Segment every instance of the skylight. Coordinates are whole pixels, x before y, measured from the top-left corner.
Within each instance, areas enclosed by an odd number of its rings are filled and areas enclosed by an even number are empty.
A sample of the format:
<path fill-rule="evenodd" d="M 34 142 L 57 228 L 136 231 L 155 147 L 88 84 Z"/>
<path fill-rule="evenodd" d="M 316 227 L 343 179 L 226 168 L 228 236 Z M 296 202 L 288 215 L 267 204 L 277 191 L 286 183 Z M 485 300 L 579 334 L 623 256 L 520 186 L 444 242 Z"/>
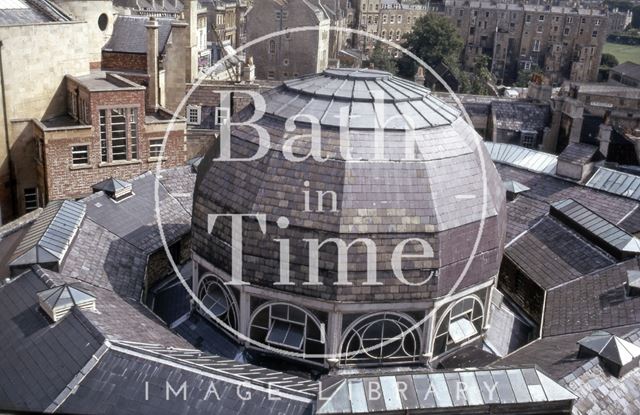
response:
<path fill-rule="evenodd" d="M 29 230 L 18 247 L 11 262 L 9 267 L 18 267 L 38 264 L 51 270 L 58 271 L 71 244 L 81 224 L 86 212 L 86 206 L 80 202 L 66 200 L 64 201 L 56 201 L 49 203 Z"/>
<path fill-rule="evenodd" d="M 628 233 L 584 206 L 572 199 L 566 199 L 553 204 L 550 209 L 550 213 L 589 239 L 596 243 L 602 248 L 618 258 L 622 258 L 634 255 L 640 253 L 640 241 L 634 236 Z"/>

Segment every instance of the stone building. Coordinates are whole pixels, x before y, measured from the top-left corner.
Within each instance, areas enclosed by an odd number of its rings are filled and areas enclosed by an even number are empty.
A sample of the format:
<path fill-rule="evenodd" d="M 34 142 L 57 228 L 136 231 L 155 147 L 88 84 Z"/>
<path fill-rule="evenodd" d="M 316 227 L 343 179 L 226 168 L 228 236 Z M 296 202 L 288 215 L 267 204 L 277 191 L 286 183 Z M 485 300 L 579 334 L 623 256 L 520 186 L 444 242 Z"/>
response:
<path fill-rule="evenodd" d="M 396 0 L 380 0 L 368 3 L 362 0 L 360 11 L 361 15 L 360 22 L 360 28 L 374 35 L 376 35 L 395 43 L 402 44 L 404 35 L 411 31 L 416 20 L 430 11 L 428 6 L 415 2 L 400 2 Z M 360 48 L 367 54 L 371 53 L 376 43 L 375 39 L 361 37 Z M 394 47 L 384 45 L 390 52 L 397 56 L 398 52 Z M 369 11 L 373 5 L 373 11 Z"/>
<path fill-rule="evenodd" d="M 256 67 L 256 75 L 257 79 L 278 80 L 283 80 L 298 76 L 320 72 L 328 66 L 330 42 L 330 19 L 323 8 L 306 0 L 267 0 L 255 2 L 248 10 L 246 18 L 247 40 L 251 41 L 270 34 L 290 28 L 311 26 L 318 29 L 272 37 L 250 48 L 247 53 L 253 57 Z"/>
<path fill-rule="evenodd" d="M 621 11 L 616 8 L 612 10 L 609 14 L 609 19 L 608 34 L 611 34 L 623 32 L 631 23 L 633 16 L 632 10 L 625 11 Z"/>
<path fill-rule="evenodd" d="M 109 35 L 113 24 L 113 7 L 110 1 L 62 1 L 54 3 L 48 0 L 17 0 L 4 5 L 0 12 L 0 36 L 2 40 L 0 63 L 1 93 L 0 130 L 0 223 L 40 206 L 44 200 L 44 194 L 38 190 L 38 181 L 32 144 L 31 118 L 40 119 L 58 115 L 66 99 L 62 85 L 65 73 L 81 75 L 87 74 L 91 67 L 99 66 L 102 43 Z"/>
<path fill-rule="evenodd" d="M 608 25 L 608 12 L 594 9 L 579 9 L 541 5 L 522 5 L 502 3 L 451 1 L 445 2 L 445 14 L 455 25 L 464 42 L 464 62 L 466 67 L 471 68 L 479 55 L 483 54 L 491 57 L 491 70 L 500 82 L 511 82 L 516 80 L 520 71 L 540 70 L 556 85 L 567 79 L 581 82 L 596 81 L 603 47 L 606 40 Z"/>
<path fill-rule="evenodd" d="M 295 351 L 295 359 L 319 366 L 423 362 L 451 351 L 481 334 L 486 327 L 489 296 L 501 261 L 506 217 L 503 187 L 478 136 L 457 111 L 414 84 L 379 71 L 336 69 L 289 82 L 265 94 L 267 113 L 256 123 L 271 132 L 271 146 L 265 157 L 249 162 L 212 160 L 219 147 L 212 146 L 199 167 L 195 193 L 192 241 L 194 266 L 193 289 L 202 301 L 200 312 L 252 349 Z M 326 163 L 310 158 L 300 162 L 289 161 L 283 151 L 285 120 L 294 116 L 301 121 L 313 117 L 319 120 Z M 212 214 L 267 214 L 266 222 L 259 225 L 252 219 L 243 222 L 242 275 L 250 285 L 237 285 L 230 279 L 239 277 L 232 262 L 229 218 L 210 219 Z M 255 130 L 243 126 L 232 129 L 231 150 L 235 156 L 256 154 Z M 372 139 L 378 118 L 390 121 L 384 134 L 384 158 L 395 162 L 376 161 Z M 298 157 L 310 149 L 310 126 L 302 123 L 294 132 L 298 138 L 294 153 Z M 405 130 L 410 124 L 416 128 L 416 161 L 404 161 Z M 347 108 L 350 147 L 339 151 L 339 116 L 342 107 Z M 338 260 L 339 245 L 319 246 L 315 255 L 309 238 L 338 238 L 345 242 L 345 262 Z M 396 244 L 407 238 L 406 254 L 400 275 L 390 261 Z M 480 228 L 482 183 L 488 183 L 486 214 L 477 251 L 473 247 Z M 379 344 L 381 340 L 391 340 L 389 350 L 364 351 L 359 338 Z M 381 93 L 386 114 L 374 110 L 372 93 Z M 235 115 L 237 120 L 247 119 L 253 111 L 251 107 Z M 344 161 L 343 151 L 348 151 L 361 162 Z M 277 243 L 284 238 L 291 241 L 283 252 Z M 378 285 L 372 283 L 370 272 L 377 272 Z M 282 265 L 289 257 L 292 263 L 283 273 Z M 431 145 L 433 140 L 443 140 L 445 147 Z M 308 282 L 317 274 L 318 284 Z M 372 264 L 367 258 L 376 251 Z M 291 334 L 281 339 L 282 330 Z M 417 244 L 416 237 L 429 246 Z"/>

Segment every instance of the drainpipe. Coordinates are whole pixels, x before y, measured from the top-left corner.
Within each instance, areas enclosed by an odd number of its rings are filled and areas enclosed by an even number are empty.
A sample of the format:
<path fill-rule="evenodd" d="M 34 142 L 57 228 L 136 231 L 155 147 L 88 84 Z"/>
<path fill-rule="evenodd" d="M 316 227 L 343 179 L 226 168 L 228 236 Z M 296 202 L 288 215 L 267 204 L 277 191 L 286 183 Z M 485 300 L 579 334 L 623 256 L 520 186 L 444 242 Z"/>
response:
<path fill-rule="evenodd" d="M 17 215 L 17 198 L 16 183 L 11 154 L 11 149 L 9 137 L 9 129 L 7 109 L 6 105 L 5 82 L 3 66 L 2 53 L 3 42 L 0 39 L 0 84 L 2 103 L 2 107 L 4 124 L 5 142 L 7 150 L 7 157 L 9 172 L 9 183 L 11 195 L 12 216 Z"/>

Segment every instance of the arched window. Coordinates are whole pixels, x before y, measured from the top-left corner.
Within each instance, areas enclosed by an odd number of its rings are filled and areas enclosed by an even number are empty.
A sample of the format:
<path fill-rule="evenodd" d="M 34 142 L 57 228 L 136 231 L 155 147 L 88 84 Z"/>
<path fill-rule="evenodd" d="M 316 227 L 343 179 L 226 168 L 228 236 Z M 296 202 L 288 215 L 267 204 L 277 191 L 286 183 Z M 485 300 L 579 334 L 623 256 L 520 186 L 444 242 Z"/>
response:
<path fill-rule="evenodd" d="M 382 38 L 386 38 L 386 30 L 382 30 L 381 35 Z"/>
<path fill-rule="evenodd" d="M 482 304 L 478 297 L 474 296 L 470 296 L 462 299 L 449 306 L 444 314 L 439 321 L 435 336 L 433 354 L 437 356 L 471 339 L 481 333 L 484 314 Z"/>
<path fill-rule="evenodd" d="M 209 312 L 202 310 L 201 311 L 204 316 L 211 318 L 211 314 L 221 320 L 234 329 L 238 329 L 238 308 L 236 299 L 225 285 L 223 279 L 211 274 L 204 276 L 199 285 L 198 290 L 198 297 L 204 306 Z"/>
<path fill-rule="evenodd" d="M 362 317 L 350 325 L 343 337 L 341 347 L 341 360 L 347 364 L 391 362 L 412 362 L 418 359 L 420 351 L 420 339 L 419 328 L 415 327 L 415 321 L 410 317 L 404 314 L 388 312 L 389 313 L 378 313 Z"/>
<path fill-rule="evenodd" d="M 276 348 L 308 354 L 324 354 L 325 348 L 319 320 L 309 312 L 300 307 L 284 303 L 268 303 L 261 306 L 254 312 L 250 322 L 250 337 L 258 342 L 265 343 Z"/>
<path fill-rule="evenodd" d="M 275 40 L 270 40 L 269 45 L 269 53 L 274 54 L 276 51 L 276 45 Z"/>

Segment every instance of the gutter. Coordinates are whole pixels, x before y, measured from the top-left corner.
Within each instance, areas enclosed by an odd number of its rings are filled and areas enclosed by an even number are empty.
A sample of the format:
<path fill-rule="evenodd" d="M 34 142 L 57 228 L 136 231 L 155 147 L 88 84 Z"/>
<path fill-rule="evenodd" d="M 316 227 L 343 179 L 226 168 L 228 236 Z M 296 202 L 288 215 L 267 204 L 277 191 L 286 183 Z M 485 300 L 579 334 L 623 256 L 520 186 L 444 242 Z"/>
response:
<path fill-rule="evenodd" d="M 11 195 L 12 214 L 14 217 L 17 213 L 17 195 L 16 182 L 11 153 L 11 149 L 9 137 L 9 126 L 6 102 L 5 85 L 5 79 L 3 67 L 2 52 L 3 43 L 0 39 L 0 85 L 2 104 L 3 117 L 4 123 L 5 143 L 7 150 L 7 157 L 9 172 L 9 184 Z"/>

